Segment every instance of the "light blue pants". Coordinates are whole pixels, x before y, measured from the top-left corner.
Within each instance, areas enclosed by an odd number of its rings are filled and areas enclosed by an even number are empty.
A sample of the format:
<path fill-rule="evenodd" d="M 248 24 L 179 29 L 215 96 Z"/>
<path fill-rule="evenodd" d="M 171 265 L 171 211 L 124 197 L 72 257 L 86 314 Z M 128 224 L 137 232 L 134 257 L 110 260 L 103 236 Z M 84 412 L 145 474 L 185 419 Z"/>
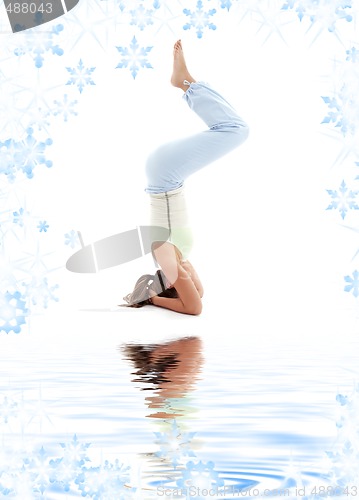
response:
<path fill-rule="evenodd" d="M 154 194 L 162 193 L 177 189 L 182 186 L 186 178 L 198 170 L 220 158 L 234 149 L 244 142 L 248 135 L 248 126 L 227 101 L 207 84 L 201 82 L 191 83 L 183 97 L 187 102 L 190 108 L 206 123 L 209 128 L 203 132 L 162 145 L 149 156 L 146 166 L 146 173 L 148 182 L 145 192 Z"/>

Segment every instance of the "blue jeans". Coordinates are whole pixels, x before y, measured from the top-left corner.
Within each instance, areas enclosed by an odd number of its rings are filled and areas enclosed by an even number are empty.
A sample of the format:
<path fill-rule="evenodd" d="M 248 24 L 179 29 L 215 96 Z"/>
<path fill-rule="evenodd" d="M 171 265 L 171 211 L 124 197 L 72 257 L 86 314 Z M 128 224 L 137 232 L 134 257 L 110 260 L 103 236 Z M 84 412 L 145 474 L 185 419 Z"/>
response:
<path fill-rule="evenodd" d="M 187 177 L 230 152 L 244 142 L 248 135 L 248 126 L 227 101 L 207 84 L 202 82 L 191 83 L 183 97 L 189 106 L 208 126 L 208 130 L 196 134 L 189 137 L 173 141 L 161 146 L 150 155 L 146 164 L 146 173 L 148 182 L 145 192 L 155 194 L 162 193 L 177 189 L 182 186 Z"/>

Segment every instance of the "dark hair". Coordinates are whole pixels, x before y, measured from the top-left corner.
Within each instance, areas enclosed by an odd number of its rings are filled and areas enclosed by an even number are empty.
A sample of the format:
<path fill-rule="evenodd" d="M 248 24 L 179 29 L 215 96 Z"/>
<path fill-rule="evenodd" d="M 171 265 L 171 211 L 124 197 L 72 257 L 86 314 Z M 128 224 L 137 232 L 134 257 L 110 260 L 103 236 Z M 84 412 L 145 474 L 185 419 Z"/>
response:
<path fill-rule="evenodd" d="M 125 306 L 138 308 L 150 304 L 150 300 L 151 296 L 150 291 L 153 291 L 157 295 L 161 297 L 174 298 L 178 297 L 177 291 L 174 287 L 168 288 L 165 287 L 166 279 L 164 273 L 160 270 L 158 270 L 155 275 L 147 274 L 140 277 L 137 281 L 132 292 L 122 298 L 128 303 L 123 305 Z"/>

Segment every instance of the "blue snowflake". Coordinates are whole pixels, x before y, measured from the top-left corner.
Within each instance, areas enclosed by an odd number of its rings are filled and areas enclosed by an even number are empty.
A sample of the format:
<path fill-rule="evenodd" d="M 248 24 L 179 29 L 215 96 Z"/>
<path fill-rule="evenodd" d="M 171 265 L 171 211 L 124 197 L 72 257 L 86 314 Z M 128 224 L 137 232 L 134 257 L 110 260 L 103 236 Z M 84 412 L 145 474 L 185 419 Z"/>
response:
<path fill-rule="evenodd" d="M 348 396 L 340 394 L 337 394 L 336 399 L 337 402 L 342 406 L 346 406 L 348 404 L 349 400 L 348 401 Z"/>
<path fill-rule="evenodd" d="M 76 68 L 72 68 L 66 67 L 67 71 L 70 73 L 71 77 L 65 85 L 76 85 L 81 94 L 86 85 L 95 85 L 92 79 L 92 74 L 96 67 L 89 68 L 85 68 L 81 58 L 78 65 Z"/>
<path fill-rule="evenodd" d="M 23 42 L 20 46 L 16 48 L 14 52 L 16 56 L 21 56 L 25 54 L 31 54 L 37 68 L 42 68 L 45 54 L 50 51 L 55 55 L 62 56 L 64 52 L 58 45 L 54 45 L 53 37 L 59 35 L 64 28 L 60 23 L 59 25 L 53 27 L 51 31 L 46 31 L 42 32 L 36 29 L 27 30 L 25 34 L 21 38 Z"/>
<path fill-rule="evenodd" d="M 352 47 L 351 49 L 346 51 L 347 57 L 346 56 L 346 61 L 351 61 L 349 62 L 355 63 L 359 62 L 359 50 L 355 49 L 357 48 Z"/>
<path fill-rule="evenodd" d="M 24 463 L 26 471 L 28 472 L 31 479 L 32 492 L 36 494 L 39 493 L 43 495 L 46 490 L 50 485 L 50 479 L 52 471 L 48 454 L 47 454 L 42 446 L 41 449 L 30 457 L 24 459 Z"/>
<path fill-rule="evenodd" d="M 134 36 L 129 47 L 121 47 L 123 46 L 116 47 L 119 52 L 123 56 L 121 62 L 115 68 L 129 68 L 131 72 L 133 78 L 135 79 L 137 75 L 140 68 L 152 68 L 151 64 L 148 61 L 147 56 L 153 47 L 140 48 L 135 36 Z"/>
<path fill-rule="evenodd" d="M 0 331 L 6 332 L 7 334 L 12 330 L 15 334 L 20 333 L 22 325 L 26 322 L 25 318 L 26 318 L 28 312 L 24 298 L 19 291 L 13 293 L 7 292 L 5 294 L 0 292 Z"/>
<path fill-rule="evenodd" d="M 55 291 L 59 288 L 58 284 L 50 286 L 46 277 L 40 278 L 33 277 L 30 283 L 26 284 L 24 282 L 25 290 L 26 290 L 25 294 L 29 301 L 34 305 L 41 305 L 45 310 L 48 306 L 50 300 L 57 302 L 60 300 L 54 295 Z"/>
<path fill-rule="evenodd" d="M 345 282 L 348 283 L 344 288 L 345 293 L 346 292 L 352 292 L 353 296 L 357 298 L 359 295 L 359 273 L 357 270 L 353 271 L 352 276 L 348 275 L 344 277 Z"/>
<path fill-rule="evenodd" d="M 33 176 L 33 171 L 36 166 L 42 164 L 49 168 L 52 166 L 52 161 L 45 159 L 45 151 L 47 146 L 51 145 L 53 141 L 49 138 L 44 141 L 37 141 L 33 135 L 33 130 L 31 127 L 27 129 L 27 135 L 24 140 L 17 142 L 13 144 L 15 152 L 14 153 L 14 157 L 15 165 L 17 170 L 22 170 L 30 180 Z"/>
<path fill-rule="evenodd" d="M 130 486 L 129 466 L 122 464 L 117 460 L 112 464 L 107 460 L 99 466 L 87 467 L 87 463 L 91 461 L 87 454 L 90 443 L 80 443 L 75 434 L 71 442 L 61 444 L 63 451 L 62 456 L 49 456 L 43 446 L 34 452 L 9 449 L 2 447 L 0 451 L 0 461 L 3 465 L 0 471 L 0 495 L 19 498 L 50 498 L 51 492 L 57 495 L 70 493 L 70 496 L 79 496 L 91 498 L 95 500 L 128 500 L 132 499 L 136 490 Z M 9 405 L 7 401 L 4 416 L 9 415 Z M 12 461 L 6 458 L 11 455 Z M 0 417 L 2 408 L 0 404 Z"/>
<path fill-rule="evenodd" d="M 326 96 L 322 98 L 330 110 L 325 118 L 323 120 L 321 124 L 334 123 L 336 128 L 340 129 L 341 133 L 345 136 L 349 133 L 354 136 L 356 130 L 359 125 L 359 99 L 357 94 L 358 90 L 357 82 L 349 82 L 343 84 L 337 96 L 331 97 Z"/>
<path fill-rule="evenodd" d="M 38 109 L 33 109 L 29 111 L 29 127 L 36 127 L 38 131 L 42 131 L 43 130 L 47 132 L 48 129 L 50 125 L 50 123 L 48 120 L 49 115 L 50 115 L 49 111 L 45 110 L 41 108 L 36 108 Z"/>
<path fill-rule="evenodd" d="M 116 3 L 118 3 L 118 5 L 122 13 L 125 10 L 126 6 L 126 1 L 124 0 L 115 0 Z"/>
<path fill-rule="evenodd" d="M 350 23 L 354 17 L 346 10 L 351 9 L 352 5 L 351 0 L 287 0 L 282 7 L 283 10 L 295 10 L 300 21 L 302 21 L 304 17 L 308 17 L 312 25 L 315 23 L 319 23 L 330 32 L 335 32 L 336 22 L 343 19 Z"/>
<path fill-rule="evenodd" d="M 65 234 L 65 245 L 69 245 L 72 249 L 81 242 L 79 240 L 78 232 L 74 230 L 69 231 L 71 232 Z"/>
<path fill-rule="evenodd" d="M 13 486 L 15 485 L 17 478 L 18 480 L 17 474 L 7 470 L 8 468 L 7 466 L 5 470 L 5 468 L 1 471 L 0 478 L 0 494 L 1 494 L 5 497 L 9 496 L 9 498 L 16 498 L 16 491 L 14 487 Z"/>
<path fill-rule="evenodd" d="M 71 488 L 72 484 L 76 479 L 80 471 L 70 463 L 65 461 L 61 458 L 52 458 L 49 462 L 51 469 L 49 476 L 49 480 L 51 484 L 55 484 L 61 487 L 65 492 L 69 492 Z"/>
<path fill-rule="evenodd" d="M 128 484 L 130 479 L 129 474 L 130 467 L 119 464 L 119 460 L 114 463 L 116 464 L 111 464 L 106 460 L 103 466 L 93 467 L 88 468 L 83 467 L 82 472 L 76 479 L 75 481 L 83 497 L 89 497 L 95 500 L 99 500 L 107 498 L 115 498 L 119 500 L 126 499 L 131 492 L 132 488 L 128 488 Z"/>
<path fill-rule="evenodd" d="M 80 468 L 90 461 L 90 459 L 88 456 L 88 449 L 91 445 L 91 443 L 83 443 L 79 441 L 76 434 L 73 437 L 72 441 L 65 443 L 60 443 L 60 445 L 63 450 L 63 460 L 70 463 L 74 466 Z"/>
<path fill-rule="evenodd" d="M 185 456 L 193 457 L 196 455 L 191 448 L 191 442 L 196 433 L 182 433 L 175 419 L 174 419 L 171 425 L 170 431 L 165 433 L 155 433 L 157 439 L 156 443 L 160 446 L 160 451 L 156 452 L 156 456 L 171 461 L 172 465 L 175 467 L 181 463 L 181 459 Z"/>
<path fill-rule="evenodd" d="M 186 499 L 191 498 L 193 491 L 208 491 L 214 487 L 218 488 L 224 485 L 224 480 L 220 478 L 218 472 L 215 471 L 213 462 L 204 463 L 201 461 L 196 464 L 190 460 L 186 465 L 186 469 L 182 473 L 182 477 L 176 481 L 178 487 L 181 488 L 182 492 L 186 493 Z"/>
<path fill-rule="evenodd" d="M 304 6 L 304 2 L 298 2 L 295 0 L 287 0 L 287 2 L 283 4 L 282 9 L 282 10 L 286 10 L 290 9 L 291 11 L 294 7 L 299 19 L 301 22 L 306 12 L 306 7 Z"/>
<path fill-rule="evenodd" d="M 40 221 L 37 227 L 39 230 L 39 232 L 47 232 L 47 231 L 49 227 L 49 226 L 46 221 Z"/>
<path fill-rule="evenodd" d="M 90 461 L 88 454 L 88 449 L 92 443 L 81 443 L 75 434 L 71 442 L 65 443 L 60 443 L 60 445 L 63 450 L 63 456 L 61 457 L 52 459 L 50 463 L 52 470 L 50 477 L 50 480 L 53 484 L 55 482 L 61 485 L 65 491 L 69 491 L 71 483 L 77 479 L 83 472 L 83 469 L 86 463 Z"/>
<path fill-rule="evenodd" d="M 69 101 L 67 94 L 65 94 L 62 101 L 58 100 L 55 100 L 54 103 L 56 106 L 52 113 L 55 116 L 59 115 L 63 116 L 65 122 L 67 122 L 70 115 L 74 115 L 76 116 L 79 114 L 75 111 L 74 107 L 78 102 L 77 100 L 73 101 Z"/>
<path fill-rule="evenodd" d="M 359 191 L 353 191 L 348 189 L 345 182 L 343 180 L 338 190 L 327 190 L 328 194 L 331 196 L 332 200 L 330 204 L 326 210 L 338 209 L 341 215 L 342 219 L 344 219 L 349 209 L 350 210 L 358 210 L 359 207 L 356 203 L 356 198 L 359 193 Z"/>
<path fill-rule="evenodd" d="M 147 1 L 145 0 L 140 1 L 138 0 L 111 0 L 112 2 L 117 3 L 121 11 L 122 12 L 123 12 L 128 8 L 133 9 L 135 3 L 137 9 L 138 4 L 142 5 Z M 153 0 L 151 3 L 153 8 L 157 10 L 161 7 L 161 0 Z"/>
<path fill-rule="evenodd" d="M 16 164 L 15 159 L 16 143 L 13 139 L 9 139 L 4 142 L 0 142 L 0 174 L 4 174 L 10 182 L 14 181 L 16 177 Z"/>
<path fill-rule="evenodd" d="M 8 423 L 9 419 L 13 417 L 17 417 L 19 412 L 17 402 L 10 400 L 6 397 L 5 396 L 1 405 L 0 403 L 0 419 L 1 417 L 4 423 Z M 1 475 L 1 469 L 0 471 L 0 477 Z"/>
<path fill-rule="evenodd" d="M 325 452 L 333 464 L 330 473 L 331 484 L 332 483 L 343 488 L 343 489 L 347 488 L 349 484 L 355 484 L 358 472 L 359 454 L 358 448 L 349 441 L 347 441 L 342 445 L 341 449 L 335 452 Z"/>
<path fill-rule="evenodd" d="M 338 435 L 334 450 L 330 452 L 326 452 L 327 456 L 330 460 L 332 466 L 328 476 L 332 484 L 345 488 L 351 484 L 355 484 L 358 476 L 359 450 L 358 446 L 359 428 L 359 416 L 358 412 L 359 398 L 359 386 L 355 385 L 353 393 L 349 396 L 339 394 L 335 397 L 340 406 L 340 418 L 337 422 Z"/>
<path fill-rule="evenodd" d="M 144 28 L 150 25 L 153 25 L 153 12 L 155 11 L 151 10 L 145 9 L 143 5 L 141 4 L 138 8 L 130 11 L 130 13 L 132 17 L 130 24 L 131 25 L 139 26 L 137 27 L 143 32 Z"/>
<path fill-rule="evenodd" d="M 227 9 L 227 11 L 229 11 L 232 5 L 232 4 L 231 0 L 220 0 L 221 4 L 222 5 L 220 5 L 222 9 Z"/>
<path fill-rule="evenodd" d="M 14 224 L 18 224 L 20 227 L 24 227 L 24 218 L 30 215 L 28 211 L 25 211 L 25 209 L 21 207 L 18 211 L 13 212 L 13 222 Z"/>
<path fill-rule="evenodd" d="M 196 6 L 197 10 L 193 11 L 186 9 L 183 10 L 183 13 L 190 18 L 189 22 L 184 25 L 183 28 L 184 30 L 188 30 L 192 28 L 192 27 L 196 29 L 197 36 L 200 40 L 203 36 L 203 31 L 206 27 L 211 30 L 216 30 L 216 26 L 212 23 L 210 18 L 216 13 L 216 9 L 210 9 L 207 13 L 203 9 L 203 4 L 202 0 L 198 0 Z"/>

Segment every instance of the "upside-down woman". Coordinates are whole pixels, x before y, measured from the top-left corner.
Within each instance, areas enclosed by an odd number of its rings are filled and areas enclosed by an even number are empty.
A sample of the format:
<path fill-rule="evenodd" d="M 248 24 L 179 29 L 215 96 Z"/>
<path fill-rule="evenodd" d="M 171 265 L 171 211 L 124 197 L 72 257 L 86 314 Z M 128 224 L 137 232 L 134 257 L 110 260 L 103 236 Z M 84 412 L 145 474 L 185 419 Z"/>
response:
<path fill-rule="evenodd" d="M 180 39 L 174 46 L 174 62 L 171 84 L 185 92 L 183 96 L 189 107 L 206 123 L 208 130 L 162 145 L 149 156 L 146 166 L 147 186 L 145 190 L 150 195 L 151 225 L 167 228 L 169 235 L 167 241 L 154 241 L 152 247 L 153 256 L 160 268 L 155 275 L 143 275 L 137 282 L 133 291 L 124 298 L 129 306 L 138 307 L 150 304 L 186 314 L 199 315 L 202 310 L 203 287 L 194 268 L 188 259 L 193 243 L 192 233 L 189 223 L 184 192 L 184 181 L 192 174 L 225 155 L 243 143 L 248 135 L 248 126 L 227 101 L 206 83 L 194 79 L 187 68 Z"/>

